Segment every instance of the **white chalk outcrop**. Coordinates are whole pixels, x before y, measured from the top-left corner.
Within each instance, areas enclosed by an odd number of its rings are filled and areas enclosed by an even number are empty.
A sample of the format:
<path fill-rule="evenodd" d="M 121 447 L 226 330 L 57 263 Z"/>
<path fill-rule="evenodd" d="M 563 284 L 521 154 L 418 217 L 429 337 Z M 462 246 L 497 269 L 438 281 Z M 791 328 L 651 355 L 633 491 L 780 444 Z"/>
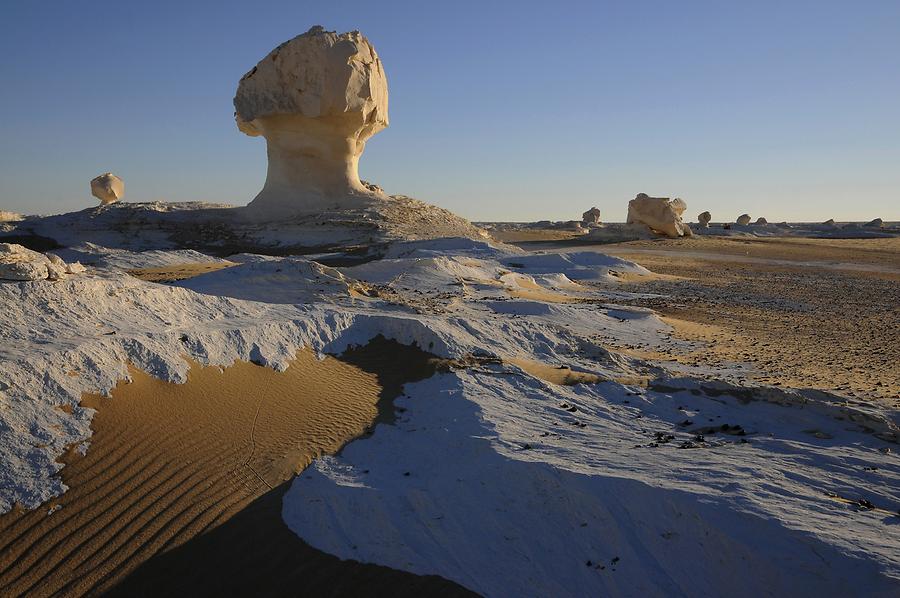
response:
<path fill-rule="evenodd" d="M 239 129 L 247 135 L 266 137 L 269 169 L 264 187 L 250 205 L 255 210 L 278 214 L 310 212 L 358 205 L 368 198 L 386 198 L 379 189 L 365 186 L 359 179 L 358 162 L 368 139 L 388 126 L 388 91 L 385 73 L 376 51 L 367 39 L 359 31 L 337 34 L 317 26 L 274 49 L 241 79 L 234 100 L 236 122 Z"/>
<path fill-rule="evenodd" d="M 20 221 L 24 218 L 22 215 L 14 212 L 0 210 L 0 222 L 15 222 Z"/>
<path fill-rule="evenodd" d="M 112 173 L 108 172 L 93 178 L 90 183 L 92 195 L 101 201 L 101 205 L 107 205 L 119 201 L 124 195 L 124 183 L 122 179 Z"/>
<path fill-rule="evenodd" d="M 85 271 L 83 266 L 77 262 L 68 264 L 54 254 L 44 254 L 28 249 L 21 245 L 8 243 L 0 243 L 0 280 L 26 281 L 43 280 L 57 280 L 69 275 Z"/>
<path fill-rule="evenodd" d="M 759 217 L 754 224 L 759 225 L 767 225 L 768 223 L 767 219 L 763 217 Z"/>
<path fill-rule="evenodd" d="M 641 224 L 646 226 L 654 232 L 672 237 L 688 236 L 692 235 L 690 227 L 682 221 L 682 215 L 687 207 L 686 203 L 678 198 L 673 199 L 652 197 L 640 192 L 628 205 L 627 224 Z"/>
<path fill-rule="evenodd" d="M 884 228 L 884 222 L 882 218 L 876 218 L 871 221 L 863 225 L 868 228 Z"/>
<path fill-rule="evenodd" d="M 750 224 L 751 220 L 751 216 L 745 213 L 739 216 L 736 220 L 736 225 L 746 226 Z"/>
<path fill-rule="evenodd" d="M 702 228 L 708 228 L 711 220 L 711 215 L 709 211 L 704 211 L 698 215 L 698 221 Z"/>
<path fill-rule="evenodd" d="M 582 224 L 588 227 L 597 226 L 601 225 L 601 218 L 600 220 L 601 213 L 599 209 L 593 206 L 592 208 L 583 213 Z"/>

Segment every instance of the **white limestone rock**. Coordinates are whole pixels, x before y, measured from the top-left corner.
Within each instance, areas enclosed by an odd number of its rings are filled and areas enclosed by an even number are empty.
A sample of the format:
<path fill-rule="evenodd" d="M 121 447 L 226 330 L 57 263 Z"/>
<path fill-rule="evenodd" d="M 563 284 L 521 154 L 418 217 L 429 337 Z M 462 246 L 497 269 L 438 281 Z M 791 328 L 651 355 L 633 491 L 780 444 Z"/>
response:
<path fill-rule="evenodd" d="M 672 237 L 690 236 L 692 232 L 688 225 L 682 222 L 682 215 L 687 207 L 686 203 L 678 198 L 673 199 L 652 197 L 640 192 L 628 205 L 627 223 L 645 225 L 654 232 Z"/>
<path fill-rule="evenodd" d="M 601 218 L 600 220 L 601 213 L 599 209 L 593 206 L 592 208 L 583 213 L 582 224 L 587 227 L 593 227 L 601 225 Z"/>
<path fill-rule="evenodd" d="M 23 216 L 20 214 L 8 211 L 0 210 L 0 222 L 15 222 L 23 220 Z"/>
<path fill-rule="evenodd" d="M 876 218 L 869 222 L 864 225 L 867 228 L 884 228 L 884 222 L 882 218 Z"/>
<path fill-rule="evenodd" d="M 736 225 L 747 226 L 751 223 L 751 216 L 748 214 L 741 214 L 736 220 Z"/>
<path fill-rule="evenodd" d="M 124 195 L 124 183 L 122 179 L 112 173 L 108 172 L 93 178 L 90 183 L 92 195 L 101 201 L 101 205 L 107 205 L 119 201 Z"/>
<path fill-rule="evenodd" d="M 8 243 L 0 243 L 0 280 L 25 281 L 46 280 L 58 280 L 69 274 L 74 274 L 85 270 L 83 266 L 77 262 L 68 264 L 54 254 L 44 254 L 28 249 L 21 245 Z"/>
<path fill-rule="evenodd" d="M 249 206 L 256 212 L 274 216 L 362 206 L 369 200 L 386 198 L 380 189 L 365 186 L 359 179 L 358 163 L 368 139 L 388 126 L 388 91 L 385 73 L 376 51 L 359 31 L 337 34 L 317 26 L 275 48 L 240 80 L 234 101 L 236 124 L 246 135 L 266 137 L 269 167 L 265 186 Z"/>
<path fill-rule="evenodd" d="M 708 228 L 711 220 L 711 215 L 709 211 L 704 211 L 698 215 L 698 221 L 701 227 Z"/>
<path fill-rule="evenodd" d="M 768 223 L 767 219 L 763 217 L 759 217 L 754 224 L 759 225 L 767 225 Z"/>

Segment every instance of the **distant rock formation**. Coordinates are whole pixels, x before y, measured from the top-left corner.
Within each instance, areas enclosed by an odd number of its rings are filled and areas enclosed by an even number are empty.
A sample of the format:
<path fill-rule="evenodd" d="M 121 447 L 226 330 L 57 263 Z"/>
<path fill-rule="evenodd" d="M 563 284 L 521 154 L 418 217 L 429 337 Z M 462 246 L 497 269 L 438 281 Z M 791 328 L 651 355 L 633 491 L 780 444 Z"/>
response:
<path fill-rule="evenodd" d="M 754 224 L 759 225 L 767 225 L 768 223 L 767 219 L 763 217 L 759 217 Z"/>
<path fill-rule="evenodd" d="M 876 218 L 871 221 L 863 225 L 868 228 L 884 228 L 884 222 L 882 218 Z"/>
<path fill-rule="evenodd" d="M 830 219 L 822 223 L 823 226 L 832 227 L 837 227 L 836 223 L 834 219 Z"/>
<path fill-rule="evenodd" d="M 93 178 L 90 183 L 92 195 L 101 201 L 101 205 L 107 205 L 119 201 L 124 195 L 124 183 L 120 177 L 108 172 Z"/>
<path fill-rule="evenodd" d="M 20 221 L 24 218 L 22 215 L 14 212 L 0 210 L 0 222 L 13 222 Z"/>
<path fill-rule="evenodd" d="M 388 86 L 382 63 L 370 42 L 358 31 L 339 34 L 316 27 L 280 45 L 241 78 L 234 100 L 236 124 L 246 135 L 266 137 L 268 157 L 268 172 L 264 187 L 249 207 L 275 214 L 293 214 L 347 207 L 358 207 L 368 198 L 385 199 L 383 192 L 366 187 L 359 179 L 358 162 L 368 139 L 388 126 Z"/>
<path fill-rule="evenodd" d="M 736 220 L 736 224 L 738 225 L 745 226 L 749 225 L 751 220 L 751 216 L 748 214 L 741 214 Z"/>
<path fill-rule="evenodd" d="M 26 281 L 43 280 L 56 280 L 64 277 L 69 274 L 74 274 L 86 270 L 79 262 L 68 264 L 54 254 L 44 254 L 30 250 L 21 245 L 6 243 L 0 243 L 0 280 Z"/>
<path fill-rule="evenodd" d="M 701 227 L 708 228 L 711 220 L 711 215 L 709 211 L 704 211 L 698 215 L 698 221 Z"/>
<path fill-rule="evenodd" d="M 601 220 L 600 219 L 601 213 L 599 209 L 593 206 L 592 208 L 583 213 L 582 221 L 583 225 L 588 227 L 597 226 L 601 224 Z"/>
<path fill-rule="evenodd" d="M 688 236 L 692 234 L 691 230 L 682 220 L 682 215 L 687 207 L 686 203 L 678 198 L 673 199 L 652 197 L 640 192 L 628 205 L 627 224 L 641 224 L 646 226 L 654 232 L 672 237 Z"/>

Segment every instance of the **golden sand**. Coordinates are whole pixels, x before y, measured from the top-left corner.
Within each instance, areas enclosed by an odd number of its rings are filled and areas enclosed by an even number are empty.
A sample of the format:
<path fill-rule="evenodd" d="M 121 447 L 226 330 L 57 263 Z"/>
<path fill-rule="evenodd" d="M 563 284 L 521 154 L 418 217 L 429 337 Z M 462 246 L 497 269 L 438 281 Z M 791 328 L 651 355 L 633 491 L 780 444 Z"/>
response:
<path fill-rule="evenodd" d="M 143 268 L 128 270 L 128 273 L 143 280 L 151 282 L 173 282 L 188 279 L 202 274 L 217 271 L 237 264 L 230 262 L 216 262 L 214 263 L 184 263 L 161 267 Z"/>
<path fill-rule="evenodd" d="M 286 591 L 284 578 L 310 562 L 331 563 L 316 575 L 342 576 L 340 563 L 306 546 L 280 522 L 280 497 L 290 479 L 319 455 L 336 452 L 349 440 L 364 433 L 380 417 L 390 419 L 389 400 L 399 393 L 403 382 L 428 376 L 433 370 L 425 353 L 383 341 L 368 349 L 349 353 L 344 360 L 328 357 L 320 361 L 310 351 L 300 351 L 285 373 L 244 362 L 227 368 L 192 366 L 185 384 L 166 383 L 132 368 L 133 382 L 116 385 L 111 398 L 85 395 L 82 405 L 97 409 L 89 451 L 83 458 L 72 451 L 64 457 L 63 481 L 71 488 L 59 498 L 29 513 L 18 509 L 0 517 L 0 595 L 80 595 L 103 592 L 118 584 L 130 596 L 158 584 L 158 592 L 195 587 L 191 594 L 205 593 L 221 579 L 226 592 L 252 581 L 247 587 Z M 247 551 L 289 561 L 276 572 L 262 573 L 246 567 L 220 568 L 214 559 L 248 558 Z M 196 546 L 202 536 L 213 534 L 226 523 L 233 543 L 211 561 Z M 168 555 L 182 555 L 160 570 L 152 564 Z M 144 563 L 137 587 L 127 576 Z M 181 579 L 172 576 L 171 568 L 185 565 Z M 267 538 L 257 536 L 256 528 L 268 530 Z M 245 511 L 256 502 L 266 507 L 250 509 L 251 517 Z M 404 580 L 392 578 L 401 588 Z"/>

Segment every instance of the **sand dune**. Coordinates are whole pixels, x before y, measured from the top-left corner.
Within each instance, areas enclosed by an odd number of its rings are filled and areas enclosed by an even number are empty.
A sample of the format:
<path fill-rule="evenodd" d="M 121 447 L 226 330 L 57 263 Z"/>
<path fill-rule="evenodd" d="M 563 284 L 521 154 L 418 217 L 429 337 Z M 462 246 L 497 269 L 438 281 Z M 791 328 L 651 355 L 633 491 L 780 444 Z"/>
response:
<path fill-rule="evenodd" d="M 0 518 L 0 594 L 42 596 L 58 594 L 79 595 L 106 590 L 123 581 L 136 567 L 157 555 L 180 547 L 228 522 L 261 496 L 271 494 L 253 519 L 253 526 L 280 527 L 280 486 L 322 453 L 335 453 L 345 442 L 365 432 L 378 417 L 391 418 L 390 400 L 406 381 L 427 377 L 432 371 L 426 354 L 391 343 L 376 342 L 365 349 L 350 352 L 341 360 L 329 356 L 320 361 L 310 351 L 301 351 L 285 373 L 244 362 L 225 369 L 192 365 L 187 384 L 171 384 L 132 369 L 133 382 L 117 385 L 110 398 L 85 396 L 82 404 L 96 409 L 90 450 L 83 457 L 70 450 L 62 477 L 71 490 L 39 509 L 27 513 L 18 509 Z M 280 543 L 253 535 L 261 544 L 244 546 L 246 550 L 271 555 L 285 552 L 301 560 L 295 567 L 316 556 L 312 549 L 298 550 L 299 539 L 287 532 Z M 225 588 L 251 573 L 258 584 L 258 573 L 241 567 L 216 570 Z M 170 591 L 189 582 L 187 577 L 150 576 L 158 584 L 171 583 Z M 328 579 L 339 575 L 342 565 L 334 559 L 316 574 Z M 396 572 L 390 572 L 392 586 L 405 587 Z M 365 576 L 377 583 L 378 571 Z M 194 558 L 191 569 L 204 566 Z M 284 579 L 269 577 L 276 586 Z M 413 585 L 419 587 L 423 580 L 414 578 Z M 450 584 L 438 579 L 436 587 Z"/>

